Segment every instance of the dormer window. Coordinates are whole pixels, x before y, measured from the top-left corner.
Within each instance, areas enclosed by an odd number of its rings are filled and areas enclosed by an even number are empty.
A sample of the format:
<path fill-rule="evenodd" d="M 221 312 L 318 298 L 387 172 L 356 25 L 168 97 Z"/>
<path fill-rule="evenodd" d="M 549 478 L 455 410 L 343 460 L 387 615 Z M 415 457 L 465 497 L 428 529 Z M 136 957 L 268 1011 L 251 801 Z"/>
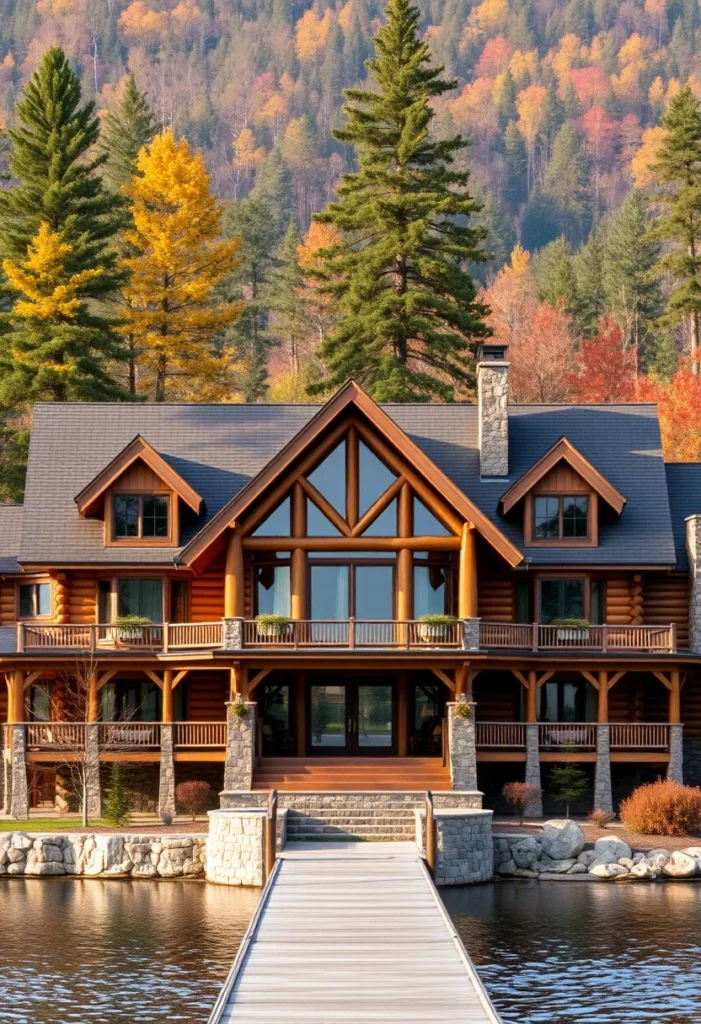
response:
<path fill-rule="evenodd" d="M 167 540 L 170 534 L 169 523 L 170 500 L 168 495 L 144 494 L 114 494 L 113 499 L 113 528 L 112 535 L 114 540 Z"/>
<path fill-rule="evenodd" d="M 537 541 L 552 540 L 586 540 L 589 536 L 589 495 L 547 495 L 534 495 L 533 500 L 533 539 Z"/>

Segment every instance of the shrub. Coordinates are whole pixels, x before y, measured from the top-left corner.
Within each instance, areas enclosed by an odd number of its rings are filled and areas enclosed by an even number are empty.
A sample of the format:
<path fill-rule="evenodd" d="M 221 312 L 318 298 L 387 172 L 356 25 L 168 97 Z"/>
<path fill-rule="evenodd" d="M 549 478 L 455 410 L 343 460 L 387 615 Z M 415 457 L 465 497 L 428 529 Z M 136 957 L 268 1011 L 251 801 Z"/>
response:
<path fill-rule="evenodd" d="M 588 821 L 592 824 L 597 826 L 603 828 L 615 819 L 615 813 L 599 808 L 595 808 L 588 814 Z"/>
<path fill-rule="evenodd" d="M 505 784 L 502 789 L 502 795 L 504 799 L 510 806 L 514 807 L 515 811 L 519 818 L 519 823 L 522 824 L 526 807 L 540 797 L 542 791 L 539 787 L 533 784 L 525 782 L 511 782 Z"/>
<path fill-rule="evenodd" d="M 237 696 L 233 702 L 232 707 L 233 714 L 237 717 L 244 718 L 248 715 L 249 710 L 247 702 L 243 700 L 240 696 Z"/>
<path fill-rule="evenodd" d="M 685 836 L 695 834 L 701 827 L 701 789 L 682 785 L 672 781 L 660 780 L 654 783 L 642 785 L 634 791 L 629 798 L 622 803 L 620 810 L 620 817 L 625 826 L 634 832 L 639 833 L 673 836 Z"/>
<path fill-rule="evenodd" d="M 183 812 L 191 816 L 193 822 L 198 814 L 202 814 L 206 811 L 209 804 L 211 789 L 210 784 L 205 781 L 196 781 L 184 781 L 177 785 L 175 791 L 176 803 Z"/>
<path fill-rule="evenodd" d="M 117 763 L 113 763 L 110 772 L 110 788 L 103 816 L 108 823 L 115 826 L 124 824 L 128 819 L 131 803 L 129 796 L 125 790 L 123 768 Z"/>
<path fill-rule="evenodd" d="M 456 716 L 467 720 L 471 718 L 472 712 L 470 705 L 467 701 L 459 701 L 455 707 L 455 714 Z"/>

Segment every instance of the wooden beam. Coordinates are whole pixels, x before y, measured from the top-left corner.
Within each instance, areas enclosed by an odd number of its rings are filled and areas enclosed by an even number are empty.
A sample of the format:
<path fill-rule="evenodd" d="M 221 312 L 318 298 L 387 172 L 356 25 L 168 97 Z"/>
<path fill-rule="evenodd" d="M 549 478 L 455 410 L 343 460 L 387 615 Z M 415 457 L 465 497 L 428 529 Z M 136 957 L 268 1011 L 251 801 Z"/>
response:
<path fill-rule="evenodd" d="M 536 670 L 529 670 L 528 674 L 527 689 L 526 716 L 527 722 L 532 723 L 536 723 L 538 719 L 537 712 L 538 683 Z"/>
<path fill-rule="evenodd" d="M 672 683 L 670 679 L 664 672 L 657 670 L 652 670 L 652 674 L 661 682 L 663 686 L 669 690 L 673 689 L 672 688 Z"/>
<path fill-rule="evenodd" d="M 599 688 L 599 682 L 598 678 L 588 671 L 580 669 L 580 673 L 598 692 Z"/>
<path fill-rule="evenodd" d="M 598 690 L 597 719 L 598 723 L 603 724 L 608 723 L 609 718 L 608 683 L 608 672 L 605 670 L 600 670 L 598 674 Z"/>
<path fill-rule="evenodd" d="M 525 690 L 529 690 L 529 681 L 526 677 L 521 671 L 515 669 L 511 669 L 512 673 L 516 678 Z"/>
<path fill-rule="evenodd" d="M 88 682 L 88 691 L 87 722 L 92 723 L 99 721 L 99 681 L 97 671 L 91 671 Z"/>
<path fill-rule="evenodd" d="M 233 700 L 236 696 L 240 696 L 243 692 L 241 667 L 240 662 L 234 662 L 230 670 L 230 699 Z"/>
<path fill-rule="evenodd" d="M 356 537 L 361 535 L 371 524 L 387 507 L 396 496 L 406 484 L 404 477 L 402 476 L 394 480 L 393 482 L 363 515 L 358 521 L 351 531 L 351 536 Z M 411 531 L 405 535 L 411 537 Z"/>
<path fill-rule="evenodd" d="M 464 695 L 467 691 L 469 681 L 468 678 L 469 662 L 465 662 L 460 664 L 459 664 L 455 671 L 455 684 L 453 688 L 456 696 Z"/>
<path fill-rule="evenodd" d="M 471 523 L 464 523 L 462 529 L 459 562 L 459 576 L 458 585 L 459 589 L 458 614 L 461 619 L 477 617 L 477 571 L 476 532 Z"/>
<path fill-rule="evenodd" d="M 615 673 L 609 677 L 608 684 L 608 689 L 611 690 L 621 678 L 625 675 L 627 670 L 622 670 Z"/>
<path fill-rule="evenodd" d="M 31 686 L 37 681 L 43 673 L 43 670 L 36 670 L 27 674 L 24 681 L 24 690 L 28 689 Z"/>
<path fill-rule="evenodd" d="M 174 690 L 178 685 L 186 676 L 189 672 L 191 670 L 187 668 L 178 671 L 173 677 L 172 686 Z"/>
<path fill-rule="evenodd" d="M 252 691 L 272 670 L 272 667 L 260 669 L 253 677 L 248 679 L 248 692 Z"/>
<path fill-rule="evenodd" d="M 356 427 L 351 426 L 346 437 L 346 519 L 352 531 L 357 524 L 359 517 L 359 445 Z"/>
<path fill-rule="evenodd" d="M 165 669 L 163 673 L 162 692 L 162 722 L 166 724 L 171 724 L 174 719 L 173 692 L 173 680 L 174 674 L 172 669 Z"/>
<path fill-rule="evenodd" d="M 156 685 L 161 689 L 163 688 L 163 681 L 161 677 L 157 673 L 152 670 L 147 668 L 143 668 L 142 670 L 147 677 Z"/>
<path fill-rule="evenodd" d="M 537 679 L 537 688 L 541 687 L 555 674 L 555 670 L 548 670 L 540 674 Z"/>
<path fill-rule="evenodd" d="M 11 724 L 24 721 L 24 672 L 20 669 L 15 669 L 12 674 L 8 683 L 9 687 L 8 710 L 8 723 Z"/>
<path fill-rule="evenodd" d="M 679 670 L 672 670 L 670 674 L 670 679 L 671 685 L 669 693 L 669 724 L 677 724 L 681 721 L 680 708 L 680 674 Z"/>
<path fill-rule="evenodd" d="M 314 504 L 342 535 L 347 537 L 351 535 L 351 530 L 344 519 L 324 496 L 304 477 L 300 477 L 297 482 L 295 488 L 300 487 Z"/>
<path fill-rule="evenodd" d="M 103 688 L 117 673 L 119 669 L 115 668 L 113 669 L 107 670 L 99 676 L 97 686 L 99 690 Z"/>
<path fill-rule="evenodd" d="M 413 618 L 413 561 L 412 552 L 406 548 L 402 548 L 398 553 L 397 559 L 396 600 L 396 617 L 400 620 L 408 620 Z M 398 531 L 400 538 L 409 538 L 412 533 L 412 494 L 408 484 L 403 483 L 399 492 L 398 509 Z"/>
<path fill-rule="evenodd" d="M 292 537 L 245 537 L 242 542 L 244 550 L 265 551 L 284 551 L 298 549 L 309 551 L 354 551 L 362 550 L 385 551 L 395 551 L 405 548 L 417 551 L 451 551 L 460 549 L 460 538 L 451 536 L 433 536 L 404 538 L 392 537 L 310 537 L 293 538 Z"/>
<path fill-rule="evenodd" d="M 452 693 L 456 693 L 456 682 L 453 681 L 445 671 L 434 666 L 431 670 L 432 672 Z M 457 678 L 457 671 L 456 676 Z"/>
<path fill-rule="evenodd" d="M 293 619 L 304 619 L 306 612 L 306 604 L 307 562 L 305 553 L 301 548 L 297 547 L 292 551 L 290 577 L 290 612 Z M 307 530 L 307 504 L 305 491 L 300 480 L 293 487 L 291 498 L 291 532 L 295 540 L 305 537 Z"/>
<path fill-rule="evenodd" d="M 244 616 L 244 568 L 242 538 L 239 530 L 233 529 L 229 534 L 226 553 L 224 591 L 224 613 L 227 618 Z"/>

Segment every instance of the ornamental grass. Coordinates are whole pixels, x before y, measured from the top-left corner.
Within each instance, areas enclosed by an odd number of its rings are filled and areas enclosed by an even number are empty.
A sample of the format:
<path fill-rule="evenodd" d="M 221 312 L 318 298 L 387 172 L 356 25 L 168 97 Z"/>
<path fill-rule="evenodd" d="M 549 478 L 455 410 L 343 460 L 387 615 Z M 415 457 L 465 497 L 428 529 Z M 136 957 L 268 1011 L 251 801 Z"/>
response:
<path fill-rule="evenodd" d="M 642 785 L 637 789 L 621 804 L 620 817 L 624 825 L 634 833 L 670 836 L 687 836 L 697 834 L 701 828 L 701 789 L 694 787 L 684 786 L 672 781 L 661 780 L 654 783 Z"/>

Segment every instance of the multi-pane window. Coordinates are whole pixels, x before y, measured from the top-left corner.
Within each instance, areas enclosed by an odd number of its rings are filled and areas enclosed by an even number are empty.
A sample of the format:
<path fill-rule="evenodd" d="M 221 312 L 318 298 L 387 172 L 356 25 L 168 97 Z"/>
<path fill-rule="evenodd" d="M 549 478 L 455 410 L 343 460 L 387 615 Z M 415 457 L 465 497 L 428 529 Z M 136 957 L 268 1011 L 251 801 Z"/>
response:
<path fill-rule="evenodd" d="M 19 585 L 19 618 L 35 618 L 51 615 L 51 587 L 50 583 L 33 583 Z"/>
<path fill-rule="evenodd" d="M 139 538 L 167 538 L 169 534 L 169 497 L 165 495 L 124 495 L 120 494 L 113 497 L 113 534 L 115 539 Z"/>
<path fill-rule="evenodd" d="M 103 579 L 98 581 L 98 614 L 100 623 L 111 623 L 115 617 L 132 616 L 139 616 L 156 623 L 162 622 L 164 617 L 163 598 L 163 580 L 159 578 L 124 577 L 120 578 Z"/>
<path fill-rule="evenodd" d="M 585 495 L 538 495 L 533 498 L 533 532 L 535 540 L 585 540 L 589 535 L 589 498 Z"/>

